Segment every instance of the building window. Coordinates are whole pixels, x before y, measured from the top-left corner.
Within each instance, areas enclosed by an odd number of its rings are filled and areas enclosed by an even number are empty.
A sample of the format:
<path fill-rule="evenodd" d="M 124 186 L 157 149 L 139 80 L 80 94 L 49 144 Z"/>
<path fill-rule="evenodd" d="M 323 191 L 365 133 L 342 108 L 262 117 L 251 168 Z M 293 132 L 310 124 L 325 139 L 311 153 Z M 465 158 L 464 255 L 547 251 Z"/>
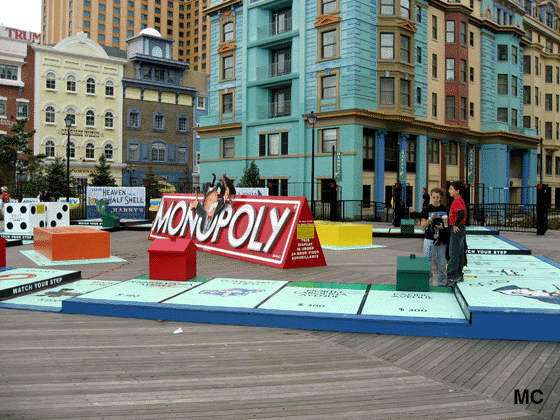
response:
<path fill-rule="evenodd" d="M 433 78 L 437 78 L 438 71 L 437 70 L 437 54 L 432 54 L 432 76 Z"/>
<path fill-rule="evenodd" d="M 523 116 L 523 128 L 531 128 L 531 116 Z"/>
<path fill-rule="evenodd" d="M 95 114 L 93 110 L 88 110 L 86 113 L 86 126 L 90 126 L 91 127 L 95 126 Z"/>
<path fill-rule="evenodd" d="M 457 165 L 458 163 L 458 144 L 459 143 L 451 141 L 453 142 L 449 142 L 446 155 L 447 159 L 447 165 Z"/>
<path fill-rule="evenodd" d="M 183 146 L 179 146 L 177 150 L 177 159 L 178 163 L 186 163 L 187 159 L 187 148 Z"/>
<path fill-rule="evenodd" d="M 158 111 L 156 111 L 153 116 L 153 130 L 156 131 L 164 131 L 165 129 L 165 116 L 162 112 Z"/>
<path fill-rule="evenodd" d="M 498 74 L 497 78 L 498 80 L 498 89 L 497 93 L 500 95 L 508 95 L 508 75 L 506 74 Z"/>
<path fill-rule="evenodd" d="M 546 66 L 545 67 L 545 82 L 548 83 L 553 83 L 553 67 L 548 65 Z"/>
<path fill-rule="evenodd" d="M 410 20 L 411 16 L 410 11 L 410 0 L 400 0 L 400 11 L 401 17 L 405 19 Z"/>
<path fill-rule="evenodd" d="M 272 101 L 271 117 L 274 118 L 282 117 L 291 115 L 291 87 L 281 87 L 276 89 L 271 90 Z"/>
<path fill-rule="evenodd" d="M 28 118 L 28 103 L 26 102 L 17 102 L 17 119 L 24 119 Z"/>
<path fill-rule="evenodd" d="M 68 108 L 66 112 L 66 113 L 72 120 L 71 125 L 74 126 L 76 125 L 76 115 L 75 117 L 76 112 L 74 108 Z"/>
<path fill-rule="evenodd" d="M 466 60 L 461 60 L 460 63 L 460 79 L 462 83 L 466 83 L 467 81 L 467 76 L 466 69 L 467 65 Z"/>
<path fill-rule="evenodd" d="M 198 96 L 197 99 L 197 109 L 204 110 L 205 110 L 205 98 L 203 97 Z"/>
<path fill-rule="evenodd" d="M 108 160 L 113 160 L 113 155 L 114 150 L 112 145 L 111 144 L 107 144 L 104 148 L 104 150 L 105 158 Z"/>
<path fill-rule="evenodd" d="M 54 73 L 53 72 L 49 72 L 46 76 L 46 89 L 51 90 L 55 90 L 56 88 L 56 77 Z"/>
<path fill-rule="evenodd" d="M 452 21 L 446 21 L 446 43 L 455 43 L 455 21 L 450 20 Z"/>
<path fill-rule="evenodd" d="M 455 118 L 455 97 L 453 96 L 447 96 L 446 99 L 446 119 L 450 120 L 454 120 Z"/>
<path fill-rule="evenodd" d="M 394 78 L 386 78 L 382 77 L 380 80 L 380 105 L 394 105 Z"/>
<path fill-rule="evenodd" d="M 469 45 L 472 47 L 474 47 L 474 34 L 473 32 L 469 32 Z"/>
<path fill-rule="evenodd" d="M 512 107 L 511 112 L 511 125 L 515 127 L 517 127 L 517 117 L 518 119 L 517 109 L 513 109 Z"/>
<path fill-rule="evenodd" d="M 508 123 L 508 108 L 498 108 L 497 111 L 497 120 L 500 122 Z"/>
<path fill-rule="evenodd" d="M 114 83 L 111 81 L 107 81 L 105 87 L 105 95 L 108 97 L 114 97 Z"/>
<path fill-rule="evenodd" d="M 422 102 L 422 91 L 421 87 L 417 87 L 416 90 L 416 102 L 419 104 L 423 103 Z"/>
<path fill-rule="evenodd" d="M 95 147 L 93 143 L 89 142 L 91 143 L 87 143 L 85 148 L 86 150 L 86 159 L 94 159 L 95 155 L 94 150 L 95 152 Z"/>
<path fill-rule="evenodd" d="M 165 144 L 162 142 L 154 142 L 151 147 L 151 153 L 152 161 L 157 162 L 165 162 Z"/>
<path fill-rule="evenodd" d="M 434 118 L 437 117 L 437 93 L 432 93 L 432 115 Z"/>
<path fill-rule="evenodd" d="M 222 58 L 222 79 L 225 80 L 229 80 L 234 78 L 234 59 L 233 55 L 231 55 Z"/>
<path fill-rule="evenodd" d="M 337 4 L 337 0 L 321 0 L 321 6 L 322 14 L 326 14 L 331 13 L 337 10 L 338 8 Z"/>
<path fill-rule="evenodd" d="M 550 140 L 553 138 L 553 123 L 551 122 L 545 122 L 545 139 Z"/>
<path fill-rule="evenodd" d="M 321 140 L 322 142 L 321 149 L 323 153 L 332 153 L 333 149 L 336 153 L 337 149 L 338 129 L 334 128 L 335 129 L 325 129 L 321 130 Z"/>
<path fill-rule="evenodd" d="M 50 140 L 48 140 L 45 144 L 45 153 L 47 157 L 55 157 L 55 145 L 54 141 Z"/>
<path fill-rule="evenodd" d="M 74 142 L 72 141 L 70 142 L 69 151 L 69 157 L 73 159 L 75 159 L 76 155 L 76 146 Z"/>
<path fill-rule="evenodd" d="M 460 25 L 460 36 L 462 46 L 467 44 L 467 25 L 465 22 L 461 22 Z"/>
<path fill-rule="evenodd" d="M 546 155 L 545 160 L 545 167 L 546 175 L 552 175 L 552 170 L 553 156 L 550 155 Z"/>
<path fill-rule="evenodd" d="M 326 31 L 321 33 L 321 59 L 328 59 L 336 57 L 337 53 L 337 29 L 333 30 Z"/>
<path fill-rule="evenodd" d="M 525 85 L 524 87 L 523 85 L 523 103 L 526 104 L 530 105 L 531 103 L 531 86 L 529 86 Z"/>
<path fill-rule="evenodd" d="M 233 22 L 229 22 L 223 25 L 223 33 L 222 42 L 226 42 L 234 40 L 234 24 Z"/>
<path fill-rule="evenodd" d="M 95 94 L 96 89 L 95 84 L 95 80 L 91 77 L 87 79 L 86 84 L 86 93 L 89 94 Z"/>
<path fill-rule="evenodd" d="M 0 99 L 0 117 L 6 118 L 6 100 L 4 99 Z M 54 117 L 54 107 L 53 109 L 53 119 Z"/>
<path fill-rule="evenodd" d="M 55 123 L 55 108 L 52 106 L 47 106 L 45 112 L 45 123 L 49 124 L 50 123 Z M 1 111 L 0 109 L 0 116 L 2 116 Z M 5 117 L 5 112 L 4 115 Z"/>
<path fill-rule="evenodd" d="M 394 0 L 381 0 L 380 5 L 380 9 L 381 15 L 394 15 Z"/>
<path fill-rule="evenodd" d="M 138 144 L 129 144 L 128 151 L 128 160 L 133 161 L 137 161 L 138 159 Z"/>
<path fill-rule="evenodd" d="M 428 155 L 429 163 L 434 164 L 439 164 L 440 158 L 440 143 L 438 139 L 433 139 L 433 138 L 429 140 L 428 145 Z"/>
<path fill-rule="evenodd" d="M 140 113 L 139 111 L 134 109 L 135 110 L 129 110 L 128 115 L 128 122 L 127 127 L 130 128 L 140 128 Z"/>
<path fill-rule="evenodd" d="M 230 159 L 235 157 L 234 144 L 234 140 L 233 136 L 228 138 L 223 138 L 222 141 L 222 158 L 226 159 Z"/>
<path fill-rule="evenodd" d="M 401 61 L 409 63 L 410 61 L 410 38 L 406 36 L 402 35 L 400 37 L 400 57 Z"/>
<path fill-rule="evenodd" d="M 460 110 L 461 120 L 466 121 L 467 119 L 467 100 L 465 97 L 461 97 L 460 102 Z"/>
<path fill-rule="evenodd" d="M 380 60 L 394 60 L 394 33 L 381 33 L 380 38 L 381 36 L 380 43 Z"/>
<path fill-rule="evenodd" d="M 289 132 L 281 132 L 279 133 L 259 134 L 259 156 L 288 155 L 288 144 Z"/>
<path fill-rule="evenodd" d="M 105 113 L 105 128 L 113 128 L 114 126 L 114 117 L 112 112 L 109 111 Z"/>
<path fill-rule="evenodd" d="M 497 51 L 498 61 L 508 61 L 508 45 L 498 45 L 497 47 Z"/>
<path fill-rule="evenodd" d="M 73 75 L 69 75 L 67 79 L 67 92 L 76 92 L 76 79 Z"/>
<path fill-rule="evenodd" d="M 455 59 L 451 58 L 447 58 L 446 61 L 446 80 L 449 81 L 454 81 L 455 79 Z"/>
<path fill-rule="evenodd" d="M 516 46 L 512 46 L 511 49 L 511 54 L 512 62 L 513 64 L 517 64 L 518 60 L 518 50 Z"/>
<path fill-rule="evenodd" d="M 411 92 L 410 89 L 410 82 L 409 80 L 401 79 L 400 82 L 400 106 L 405 107 L 409 107 L 411 106 L 410 97 Z"/>
<path fill-rule="evenodd" d="M 432 17 L 432 38 L 435 40 L 437 40 L 437 18 L 434 14 Z"/>
<path fill-rule="evenodd" d="M 290 7 L 285 9 L 279 10 L 272 13 L 272 35 L 281 34 L 292 30 L 292 11 Z"/>
<path fill-rule="evenodd" d="M 421 47 L 417 47 L 416 52 L 417 62 L 418 64 L 422 64 L 422 49 Z"/>
<path fill-rule="evenodd" d="M 231 114 L 233 111 L 233 94 L 231 93 L 227 93 L 222 95 L 222 114 Z"/>
<path fill-rule="evenodd" d="M 531 74 L 531 56 L 528 55 L 524 55 L 523 58 L 523 73 L 526 74 Z"/>
<path fill-rule="evenodd" d="M 474 118 L 474 104 L 475 103 L 471 102 L 469 104 L 469 114 L 471 118 Z"/>
<path fill-rule="evenodd" d="M 284 48 L 280 49 L 271 51 L 272 59 L 272 69 L 271 73 L 272 77 L 288 74 L 291 72 L 291 48 Z"/>
<path fill-rule="evenodd" d="M 470 81 L 473 82 L 474 82 L 474 67 L 470 67 Z"/>
<path fill-rule="evenodd" d="M 184 114 L 182 114 L 177 116 L 177 132 L 181 133 L 185 133 L 188 132 L 188 117 Z"/>
<path fill-rule="evenodd" d="M 336 98 L 337 94 L 337 75 L 330 75 L 321 77 L 321 99 L 332 99 Z"/>

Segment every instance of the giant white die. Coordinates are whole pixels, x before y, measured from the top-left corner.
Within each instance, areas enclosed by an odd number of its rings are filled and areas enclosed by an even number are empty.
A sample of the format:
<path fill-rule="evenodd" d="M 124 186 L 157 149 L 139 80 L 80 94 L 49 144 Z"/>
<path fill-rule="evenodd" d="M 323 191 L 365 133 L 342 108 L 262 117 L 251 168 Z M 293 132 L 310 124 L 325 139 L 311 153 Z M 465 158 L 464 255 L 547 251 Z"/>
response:
<path fill-rule="evenodd" d="M 10 203 L 12 202 L 4 204 L 4 230 L 6 233 L 19 234 L 33 234 L 34 227 L 46 227 L 46 219 L 45 206 L 40 203 Z"/>
<path fill-rule="evenodd" d="M 70 208 L 68 203 L 64 202 L 45 202 L 46 210 L 46 227 L 53 227 L 70 226 Z"/>

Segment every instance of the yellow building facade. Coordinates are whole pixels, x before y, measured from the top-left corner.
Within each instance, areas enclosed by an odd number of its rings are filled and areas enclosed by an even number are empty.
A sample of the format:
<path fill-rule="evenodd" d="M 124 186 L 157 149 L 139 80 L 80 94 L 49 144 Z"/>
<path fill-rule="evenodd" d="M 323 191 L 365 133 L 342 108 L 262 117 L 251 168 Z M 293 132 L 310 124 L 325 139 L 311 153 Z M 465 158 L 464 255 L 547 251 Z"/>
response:
<path fill-rule="evenodd" d="M 124 168 L 122 156 L 122 86 L 123 68 L 127 59 L 108 55 L 105 49 L 88 38 L 86 34 L 81 33 L 63 40 L 53 47 L 35 46 L 35 121 L 34 154 L 45 154 L 47 163 L 58 157 L 66 161 L 68 134 L 64 118 L 70 114 L 74 120 L 70 129 L 70 176 L 76 183 L 91 182 L 90 176 L 94 171 L 100 157 L 103 153 L 111 167 L 111 174 L 118 184 L 122 186 L 122 169 Z"/>

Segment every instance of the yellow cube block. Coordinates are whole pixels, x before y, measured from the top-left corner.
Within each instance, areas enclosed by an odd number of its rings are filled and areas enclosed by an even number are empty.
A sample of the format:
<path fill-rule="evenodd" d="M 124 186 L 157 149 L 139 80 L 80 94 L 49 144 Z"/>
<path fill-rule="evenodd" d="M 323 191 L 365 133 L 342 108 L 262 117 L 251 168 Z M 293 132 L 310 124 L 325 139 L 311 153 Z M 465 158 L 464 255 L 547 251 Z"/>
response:
<path fill-rule="evenodd" d="M 316 230 L 322 245 L 338 246 L 339 247 L 345 246 L 368 245 L 372 245 L 372 229 L 371 225 L 365 224 L 319 221 L 315 221 Z"/>

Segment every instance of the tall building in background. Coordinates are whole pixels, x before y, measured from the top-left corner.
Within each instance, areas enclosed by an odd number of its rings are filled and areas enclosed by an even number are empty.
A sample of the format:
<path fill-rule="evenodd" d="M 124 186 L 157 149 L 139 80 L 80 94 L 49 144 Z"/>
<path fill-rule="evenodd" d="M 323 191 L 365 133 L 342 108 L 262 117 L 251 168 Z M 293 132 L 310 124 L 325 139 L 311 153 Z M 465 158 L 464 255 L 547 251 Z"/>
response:
<path fill-rule="evenodd" d="M 123 0 L 42 0 L 42 44 L 47 45 L 55 44 L 68 37 L 83 31 L 94 41 L 102 45 L 119 48 L 123 50 L 127 48 L 126 40 L 147 28 L 154 28 L 166 38 L 175 40 L 172 50 L 172 59 L 189 63 L 191 70 L 208 72 L 209 67 L 210 25 L 202 11 L 207 5 L 207 0 L 178 1 L 156 0 L 127 1 Z"/>

